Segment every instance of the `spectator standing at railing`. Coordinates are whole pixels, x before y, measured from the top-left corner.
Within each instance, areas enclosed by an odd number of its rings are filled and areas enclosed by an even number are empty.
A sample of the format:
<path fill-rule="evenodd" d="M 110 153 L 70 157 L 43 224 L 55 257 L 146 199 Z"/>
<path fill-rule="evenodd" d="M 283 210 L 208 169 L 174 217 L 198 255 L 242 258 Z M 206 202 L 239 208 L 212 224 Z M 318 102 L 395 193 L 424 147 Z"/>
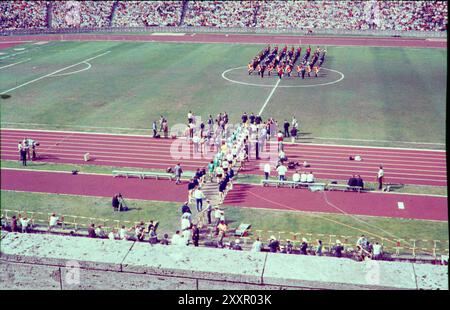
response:
<path fill-rule="evenodd" d="M 26 233 L 29 232 L 31 223 L 32 222 L 32 218 L 28 218 L 25 216 L 20 218 L 20 222 L 22 230 L 22 233 Z"/>
<path fill-rule="evenodd" d="M 153 244 L 157 244 L 158 243 L 157 234 L 156 234 L 154 226 L 149 230 L 149 243 L 153 245 Z"/>
<path fill-rule="evenodd" d="M 317 243 L 315 255 L 320 256 L 322 256 L 322 252 L 323 248 L 322 242 L 321 240 L 317 240 Z"/>
<path fill-rule="evenodd" d="M 88 230 L 88 237 L 92 238 L 96 238 L 95 228 L 95 224 L 92 223 L 89 227 Z"/>
<path fill-rule="evenodd" d="M 382 247 L 377 241 L 373 246 L 373 258 L 374 260 L 378 260 L 381 259 L 382 253 Z"/>
<path fill-rule="evenodd" d="M 49 224 L 48 231 L 50 231 L 57 226 L 59 219 L 59 218 L 55 213 L 51 213 L 53 214 L 49 217 Z"/>
<path fill-rule="evenodd" d="M 303 255 L 307 255 L 307 251 L 308 247 L 307 239 L 306 238 L 302 238 L 302 242 L 300 246 L 300 254 Z"/>
<path fill-rule="evenodd" d="M 206 207 L 207 211 L 206 210 L 207 214 L 208 224 L 209 226 L 212 222 L 211 221 L 212 205 L 210 201 L 211 200 L 207 200 L 207 209 Z"/>
<path fill-rule="evenodd" d="M 338 258 L 342 257 L 342 252 L 344 251 L 344 247 L 343 247 L 341 242 L 340 240 L 336 240 L 336 244 L 333 248 L 334 256 L 336 257 L 340 257 Z"/>
<path fill-rule="evenodd" d="M 254 252 L 261 252 L 263 247 L 263 246 L 262 242 L 261 242 L 259 237 L 258 236 L 252 246 L 251 251 Z"/>
<path fill-rule="evenodd" d="M 278 240 L 273 236 L 271 236 L 269 240 L 269 244 L 268 246 L 270 250 L 270 252 L 275 253 L 279 251 L 280 249 L 280 245 Z"/>
<path fill-rule="evenodd" d="M 20 231 L 18 229 L 18 225 L 17 223 L 18 221 L 15 215 L 14 214 L 11 218 L 11 232 L 16 232 Z"/>

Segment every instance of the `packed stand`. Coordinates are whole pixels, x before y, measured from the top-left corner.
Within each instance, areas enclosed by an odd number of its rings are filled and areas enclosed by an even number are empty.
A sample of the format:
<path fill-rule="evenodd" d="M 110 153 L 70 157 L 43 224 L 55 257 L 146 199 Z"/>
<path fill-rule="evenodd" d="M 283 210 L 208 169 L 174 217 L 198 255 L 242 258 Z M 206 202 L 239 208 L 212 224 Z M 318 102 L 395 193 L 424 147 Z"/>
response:
<path fill-rule="evenodd" d="M 374 22 L 376 25 L 376 29 L 385 30 L 394 30 L 409 31 L 413 30 L 420 31 L 447 31 L 448 15 L 448 6 L 447 1 L 377 1 L 377 6 L 374 7 L 373 12 Z"/>
<path fill-rule="evenodd" d="M 34 29 L 47 27 L 47 1 L 0 1 L 0 29 L 5 30 L 23 29 L 30 28 Z"/>
<path fill-rule="evenodd" d="M 114 15 L 112 22 L 112 27 L 132 27 L 155 26 L 177 26 L 179 25 L 182 8 L 182 1 L 119 1 L 116 9 Z"/>
<path fill-rule="evenodd" d="M 263 1 L 257 15 L 257 27 L 268 28 L 329 29 L 364 30 L 369 29 L 411 31 L 446 31 L 448 20 L 447 14 L 448 10 L 447 1 L 350 1 Z"/>
<path fill-rule="evenodd" d="M 223 27 L 254 27 L 255 13 L 257 1 L 188 1 L 188 9 L 183 23 L 188 26 Z"/>
<path fill-rule="evenodd" d="M 114 1 L 55 1 L 51 3 L 52 17 L 52 28 L 84 27 L 108 27 L 109 25 Z"/>

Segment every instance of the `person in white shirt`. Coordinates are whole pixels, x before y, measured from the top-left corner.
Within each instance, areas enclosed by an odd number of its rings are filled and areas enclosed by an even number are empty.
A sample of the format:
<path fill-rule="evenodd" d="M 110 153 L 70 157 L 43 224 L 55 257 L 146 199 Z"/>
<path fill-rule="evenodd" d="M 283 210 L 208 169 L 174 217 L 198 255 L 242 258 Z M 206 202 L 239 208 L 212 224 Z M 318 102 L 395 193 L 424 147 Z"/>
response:
<path fill-rule="evenodd" d="M 181 234 L 181 232 L 177 230 L 175 234 L 172 236 L 171 243 L 172 245 L 181 246 L 185 246 L 187 245 L 185 240 Z"/>
<path fill-rule="evenodd" d="M 268 180 L 271 170 L 271 165 L 268 163 L 267 162 L 264 166 L 264 169 L 265 179 Z"/>
<path fill-rule="evenodd" d="M 193 195 L 196 200 L 196 208 L 198 212 L 201 212 L 202 210 L 203 200 L 205 197 L 204 193 L 203 192 L 200 188 L 198 188 L 194 191 Z"/>
<path fill-rule="evenodd" d="M 95 232 L 97 236 L 97 237 L 101 238 L 105 238 L 107 237 L 106 234 L 101 225 L 99 225 L 95 230 Z"/>
<path fill-rule="evenodd" d="M 194 145 L 194 151 L 195 153 L 199 153 L 200 151 L 200 140 L 201 140 L 199 136 L 198 135 L 194 135 L 192 139 L 192 141 Z"/>
<path fill-rule="evenodd" d="M 28 232 L 28 228 L 29 224 L 32 219 L 31 218 L 29 219 L 26 217 L 22 217 L 24 218 L 20 218 L 20 222 L 22 229 L 22 233 L 24 233 Z"/>
<path fill-rule="evenodd" d="M 181 218 L 181 230 L 188 229 L 191 225 L 191 220 L 187 215 L 187 214 L 191 214 L 187 212 L 183 214 Z"/>
<path fill-rule="evenodd" d="M 384 171 L 382 166 L 380 166 L 377 176 L 377 178 L 379 185 L 378 189 L 381 190 L 382 188 L 383 181 L 384 175 Z"/>
<path fill-rule="evenodd" d="M 279 180 L 284 181 L 286 181 L 285 175 L 287 171 L 287 168 L 282 164 L 276 169 L 277 171 L 279 176 Z"/>
<path fill-rule="evenodd" d="M 302 183 L 306 183 L 307 181 L 307 176 L 306 172 L 301 172 L 300 181 Z"/>
<path fill-rule="evenodd" d="M 373 259 L 376 260 L 381 258 L 382 252 L 382 247 L 377 241 L 373 246 Z"/>
<path fill-rule="evenodd" d="M 49 226 L 48 231 L 50 231 L 57 226 L 59 218 L 54 212 L 49 218 Z"/>
<path fill-rule="evenodd" d="M 314 177 L 313 172 L 310 172 L 307 176 L 307 183 L 314 183 Z"/>
<path fill-rule="evenodd" d="M 301 178 L 299 171 L 297 171 L 293 174 L 292 179 L 294 182 L 300 182 L 300 178 Z"/>
<path fill-rule="evenodd" d="M 114 229 L 110 231 L 108 235 L 109 240 L 115 240 L 116 238 L 116 229 Z"/>
<path fill-rule="evenodd" d="M 286 161 L 287 159 L 287 158 L 284 151 L 282 149 L 279 153 L 279 161 L 282 162 Z"/>
<path fill-rule="evenodd" d="M 119 239 L 123 240 L 127 240 L 128 238 L 127 234 L 127 230 L 125 226 L 124 227 L 123 225 L 119 231 Z"/>
<path fill-rule="evenodd" d="M 263 246 L 259 238 L 260 237 L 256 238 L 255 242 L 253 243 L 251 251 L 254 252 L 261 252 L 261 251 L 263 247 Z"/>

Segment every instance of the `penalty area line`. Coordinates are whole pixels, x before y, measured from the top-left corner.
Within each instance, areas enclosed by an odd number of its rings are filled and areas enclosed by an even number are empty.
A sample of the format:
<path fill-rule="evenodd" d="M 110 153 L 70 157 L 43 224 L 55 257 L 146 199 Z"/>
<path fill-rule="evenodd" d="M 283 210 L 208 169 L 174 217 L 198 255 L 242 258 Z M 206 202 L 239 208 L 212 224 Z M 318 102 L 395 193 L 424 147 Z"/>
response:
<path fill-rule="evenodd" d="M 19 85 L 10 89 L 1 92 L 0 94 L 5 94 L 7 93 L 15 90 L 22 87 L 38 81 L 42 79 L 46 78 L 59 73 L 66 70 L 79 65 L 100 57 L 105 55 L 111 52 L 112 51 L 108 51 L 93 57 L 84 60 L 72 65 L 62 68 L 50 73 L 32 80 Z"/>

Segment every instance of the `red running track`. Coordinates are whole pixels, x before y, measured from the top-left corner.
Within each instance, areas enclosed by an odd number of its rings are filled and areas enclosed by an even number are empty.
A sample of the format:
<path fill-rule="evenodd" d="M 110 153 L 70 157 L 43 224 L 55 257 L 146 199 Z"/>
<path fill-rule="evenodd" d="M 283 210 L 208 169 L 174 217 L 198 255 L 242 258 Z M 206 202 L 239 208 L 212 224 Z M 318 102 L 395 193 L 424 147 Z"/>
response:
<path fill-rule="evenodd" d="M 47 41 L 57 41 L 61 40 L 72 41 L 136 41 L 159 42 L 194 43 L 239 43 L 270 44 L 293 44 L 298 45 L 300 41 L 302 45 L 310 44 L 315 45 L 370 46 L 393 47 L 445 48 L 448 48 L 446 39 L 436 40 L 432 40 L 413 38 L 372 37 L 338 37 L 334 36 L 328 37 L 278 35 L 257 35 L 235 34 L 216 34 L 198 33 L 194 34 L 188 33 L 187 34 L 174 36 L 172 35 L 159 35 L 157 36 L 149 34 L 138 35 L 94 34 L 59 34 L 16 36 L 0 37 L 0 41 L 18 41 L 22 40 Z"/>
<path fill-rule="evenodd" d="M 334 192 L 317 192 L 313 193 L 302 189 L 264 188 L 260 186 L 236 185 L 234 189 L 228 194 L 224 204 L 234 206 L 296 211 L 308 211 L 330 213 L 338 213 L 403 218 L 448 221 L 447 197 L 437 197 L 391 194 L 352 193 Z M 63 173 L 53 172 L 43 172 L 1 169 L 1 189 L 34 192 L 110 197 L 120 191 L 126 198 L 178 202 L 185 202 L 187 195 L 187 185 L 176 185 L 172 182 L 161 180 L 143 180 L 132 178 L 113 178 L 112 176 Z M 404 202 L 406 210 L 399 210 L 396 204 L 400 201 Z M 326 194 L 329 204 L 325 199 Z"/>
<path fill-rule="evenodd" d="M 448 220 L 447 197 L 437 197 L 397 194 L 375 193 L 340 192 L 340 191 L 311 192 L 306 189 L 276 188 L 269 188 L 260 186 L 240 185 L 235 185 L 233 190 L 227 195 L 224 204 L 233 206 L 274 209 L 282 210 L 316 212 L 376 216 L 417 219 L 446 221 Z M 402 201 L 405 206 L 405 210 L 399 210 L 397 203 Z"/>
<path fill-rule="evenodd" d="M 41 143 L 38 149 L 39 158 L 38 162 L 46 162 L 76 164 L 87 164 L 83 160 L 83 154 L 89 152 L 92 159 L 88 164 L 122 167 L 132 167 L 150 169 L 165 169 L 173 166 L 179 161 L 186 170 L 194 170 L 205 165 L 213 155 L 193 157 L 192 148 L 184 139 L 155 139 L 146 136 L 126 135 L 111 135 L 88 133 L 49 131 L 0 129 L 1 160 L 18 160 L 17 143 L 25 137 L 31 137 Z M 447 186 L 446 165 L 446 151 L 434 151 L 411 149 L 396 149 L 300 144 L 286 145 L 286 154 L 290 159 L 301 162 L 306 160 L 311 166 L 307 171 L 313 171 L 316 178 L 331 180 L 347 180 L 351 174 L 360 174 L 365 181 L 374 181 L 380 164 L 385 168 L 386 182 L 408 184 L 442 186 Z M 261 166 L 277 156 L 276 144 L 272 144 L 264 160 L 252 160 L 242 173 L 255 174 L 262 174 Z M 355 154 L 362 156 L 363 162 L 348 161 L 348 157 Z M 181 144 L 180 148 L 174 147 L 174 143 Z M 288 177 L 294 172 L 290 171 Z"/>

